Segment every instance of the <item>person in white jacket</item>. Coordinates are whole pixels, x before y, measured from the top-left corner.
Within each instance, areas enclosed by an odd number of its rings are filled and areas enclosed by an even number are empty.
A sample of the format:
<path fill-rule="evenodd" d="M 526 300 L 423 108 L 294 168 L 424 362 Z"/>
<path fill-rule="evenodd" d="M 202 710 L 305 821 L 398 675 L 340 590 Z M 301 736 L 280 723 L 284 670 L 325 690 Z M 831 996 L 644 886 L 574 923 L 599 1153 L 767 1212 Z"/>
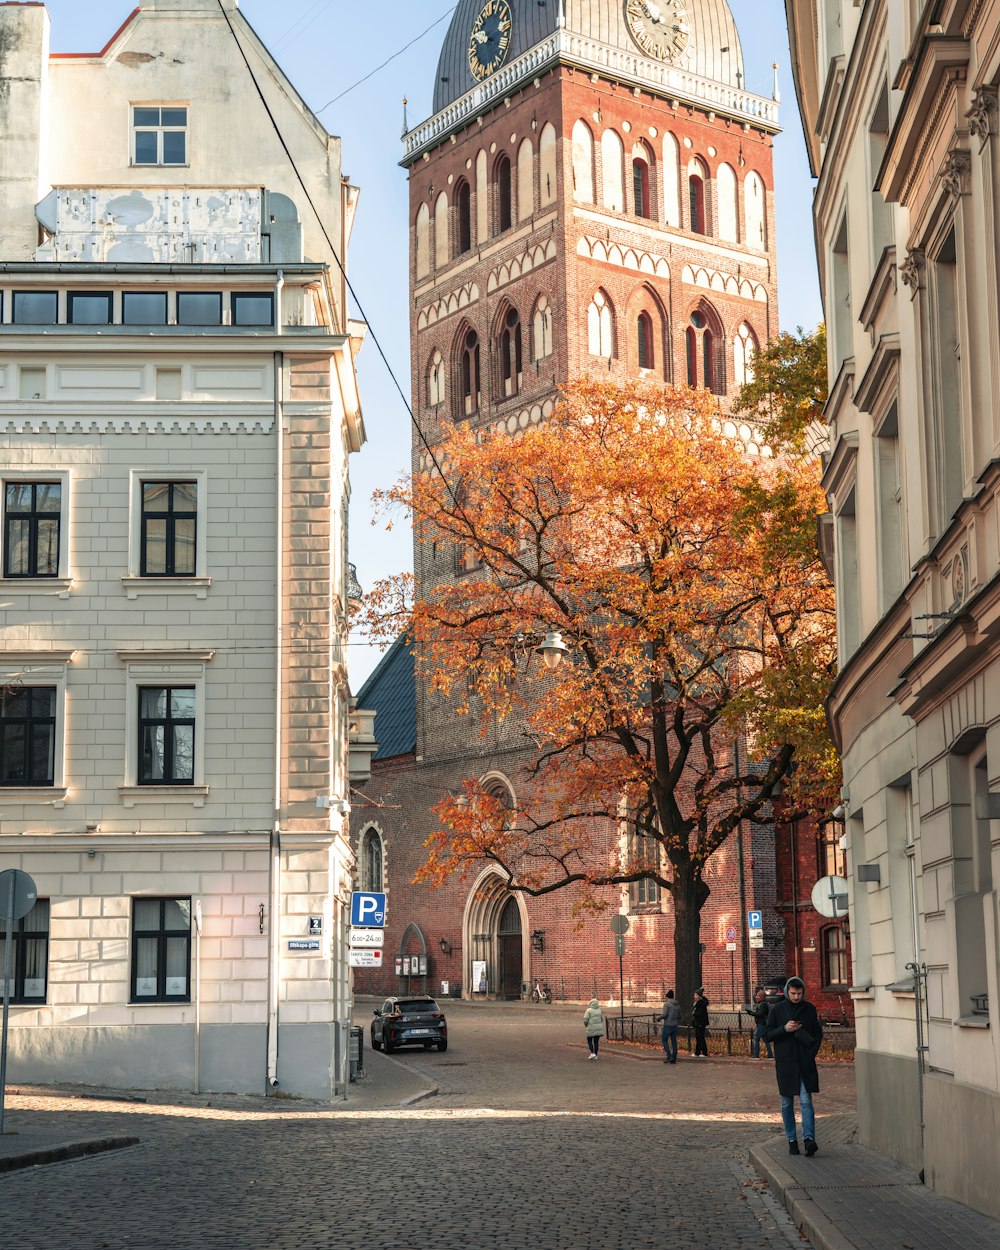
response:
<path fill-rule="evenodd" d="M 594 998 L 590 1002 L 583 1019 L 588 1045 L 590 1052 L 588 1058 L 595 1061 L 598 1057 L 599 1041 L 604 1032 L 604 1023 L 598 999 Z"/>

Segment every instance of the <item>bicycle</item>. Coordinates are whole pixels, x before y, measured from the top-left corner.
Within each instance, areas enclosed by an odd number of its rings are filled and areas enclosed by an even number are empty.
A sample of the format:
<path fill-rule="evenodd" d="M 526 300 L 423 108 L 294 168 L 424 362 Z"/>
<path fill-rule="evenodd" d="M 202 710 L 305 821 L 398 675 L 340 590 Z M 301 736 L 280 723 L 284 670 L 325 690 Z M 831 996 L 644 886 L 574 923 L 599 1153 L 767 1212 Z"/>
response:
<path fill-rule="evenodd" d="M 546 1003 L 550 1004 L 552 1001 L 552 995 L 551 991 L 546 983 L 542 982 L 536 976 L 530 995 L 530 1001 L 534 1003 Z"/>

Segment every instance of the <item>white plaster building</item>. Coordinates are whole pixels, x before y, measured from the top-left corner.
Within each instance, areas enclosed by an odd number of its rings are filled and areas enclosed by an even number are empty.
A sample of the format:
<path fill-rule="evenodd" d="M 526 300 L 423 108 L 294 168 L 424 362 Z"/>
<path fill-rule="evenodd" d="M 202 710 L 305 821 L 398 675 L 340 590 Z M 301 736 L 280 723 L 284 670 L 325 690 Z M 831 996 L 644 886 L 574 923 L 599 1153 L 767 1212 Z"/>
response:
<path fill-rule="evenodd" d="M 99 53 L 50 54 L 48 14 L 42 5 L 0 4 L 0 836 L 0 868 L 20 867 L 36 880 L 40 902 L 16 927 L 10 1071 L 13 1078 L 244 1091 L 273 1087 L 324 1099 L 345 1091 L 350 1001 L 345 932 L 353 861 L 338 801 L 348 789 L 346 644 L 348 456 L 364 442 L 354 363 L 364 327 L 348 322 L 343 271 L 357 191 L 342 178 L 340 148 L 301 100 L 231 0 L 146 0 Z"/>
<path fill-rule="evenodd" d="M 859 1112 L 863 1142 L 923 1170 L 928 1184 L 987 1213 L 1000 1216 L 1000 910 L 1000 370 L 997 89 L 1000 78 L 1000 4 L 987 0 L 786 0 L 797 89 L 816 185 L 815 225 L 829 344 L 829 456 L 825 477 L 837 588 L 841 670 L 828 710 L 843 756 L 847 817 Z"/>

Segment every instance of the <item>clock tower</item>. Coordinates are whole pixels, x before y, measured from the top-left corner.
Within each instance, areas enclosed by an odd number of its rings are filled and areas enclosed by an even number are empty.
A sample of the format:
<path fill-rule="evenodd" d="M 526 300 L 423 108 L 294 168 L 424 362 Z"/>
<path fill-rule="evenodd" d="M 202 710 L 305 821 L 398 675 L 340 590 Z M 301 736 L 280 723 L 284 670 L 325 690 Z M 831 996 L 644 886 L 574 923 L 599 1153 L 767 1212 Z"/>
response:
<path fill-rule="evenodd" d="M 513 434 L 547 418 L 565 381 L 581 375 L 691 384 L 714 392 L 724 421 L 731 396 L 752 373 L 754 352 L 778 329 L 771 143 L 777 131 L 777 99 L 747 92 L 739 37 L 727 0 L 459 0 L 438 58 L 432 117 L 404 133 L 404 164 L 410 181 L 412 409 L 430 444 L 454 421 Z M 446 929 L 455 953 L 437 969 L 467 987 L 485 959 L 491 992 L 516 996 L 539 958 L 536 932 L 547 930 L 546 952 L 565 923 L 564 969 L 593 968 L 595 955 L 572 932 L 571 899 L 526 900 L 488 879 L 435 892 L 409 885 L 434 819 L 427 808 L 472 775 L 516 804 L 518 782 L 529 762 L 520 733 L 501 725 L 480 739 L 447 701 L 417 681 L 413 689 L 413 776 L 379 814 L 395 922 L 421 933 Z M 650 993 L 655 997 L 669 981 L 666 900 L 642 898 L 649 919 Z M 464 555 L 417 547 L 414 575 L 424 586 L 464 576 Z M 378 670 L 358 695 L 362 706 L 372 706 L 387 688 L 388 670 Z M 374 726 L 381 741 L 402 704 L 396 699 Z M 727 421 L 730 434 L 752 445 L 752 430 Z M 427 464 L 423 443 L 414 438 L 413 471 Z M 710 908 L 734 902 L 714 881 Z"/>

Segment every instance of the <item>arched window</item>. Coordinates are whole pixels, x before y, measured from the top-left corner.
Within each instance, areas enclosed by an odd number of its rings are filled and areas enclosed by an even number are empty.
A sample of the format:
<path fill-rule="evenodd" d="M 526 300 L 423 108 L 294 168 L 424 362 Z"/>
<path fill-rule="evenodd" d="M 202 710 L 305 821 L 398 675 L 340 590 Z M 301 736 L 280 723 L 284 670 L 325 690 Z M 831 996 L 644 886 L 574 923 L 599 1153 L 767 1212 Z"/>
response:
<path fill-rule="evenodd" d="M 578 120 L 574 125 L 572 133 L 573 190 L 575 200 L 586 203 L 594 203 L 594 144 L 592 132 L 583 120 Z"/>
<path fill-rule="evenodd" d="M 557 149 L 555 127 L 549 121 L 542 129 L 539 144 L 539 204 L 545 206 L 554 202 L 556 197 Z"/>
<path fill-rule="evenodd" d="M 737 189 L 736 176 L 732 168 L 727 163 L 721 163 L 718 168 L 716 178 L 716 185 L 718 205 L 718 229 L 719 237 L 730 242 L 738 242 L 737 221 Z"/>
<path fill-rule="evenodd" d="M 468 182 L 463 179 L 456 188 L 455 199 L 457 211 L 457 231 L 456 235 L 457 255 L 462 255 L 470 250 L 472 245 L 471 190 Z"/>
<path fill-rule="evenodd" d="M 680 175 L 679 144 L 671 133 L 666 132 L 663 139 L 663 208 L 665 225 L 679 228 L 681 226 L 679 185 Z"/>
<path fill-rule="evenodd" d="M 723 370 L 718 357 L 719 341 L 719 328 L 703 310 L 695 309 L 691 314 L 689 324 L 685 331 L 688 385 L 701 386 L 720 395 L 725 389 Z"/>
<path fill-rule="evenodd" d="M 620 137 L 615 131 L 609 129 L 604 132 L 601 139 L 603 179 L 603 206 L 612 211 L 625 212 L 623 177 L 624 146 Z"/>
<path fill-rule="evenodd" d="M 494 180 L 497 232 L 502 233 L 511 228 L 513 218 L 512 213 L 512 189 L 511 166 L 509 158 L 505 155 L 501 155 L 496 164 L 494 174 Z"/>
<path fill-rule="evenodd" d="M 433 354 L 428 371 L 427 384 L 427 398 L 429 406 L 434 407 L 442 403 L 445 396 L 445 373 L 444 362 L 441 352 L 436 349 Z"/>
<path fill-rule="evenodd" d="M 417 213 L 416 222 L 415 256 L 416 276 L 418 280 L 428 276 L 430 269 L 430 213 L 426 203 L 422 203 Z"/>
<path fill-rule="evenodd" d="M 435 265 L 438 270 L 447 266 L 449 259 L 448 206 L 447 197 L 442 191 L 437 198 L 435 206 Z"/>
<path fill-rule="evenodd" d="M 738 387 L 753 381 L 754 377 L 753 357 L 757 349 L 756 339 L 751 329 L 745 322 L 738 327 L 734 340 L 734 382 Z"/>
<path fill-rule="evenodd" d="M 744 184 L 745 218 L 746 229 L 745 244 L 751 248 L 765 251 L 767 246 L 766 227 L 766 207 L 764 185 L 760 175 L 752 171 L 747 177 Z"/>
<path fill-rule="evenodd" d="M 552 355 L 552 322 L 551 311 L 548 299 L 544 295 L 539 298 L 535 307 L 532 324 L 533 340 L 533 357 L 536 362 Z"/>
<path fill-rule="evenodd" d="M 384 883 L 384 870 L 382 841 L 377 829 L 370 827 L 365 832 L 362 839 L 360 862 L 361 888 L 367 892 L 382 892 Z"/>
<path fill-rule="evenodd" d="M 639 314 L 637 321 L 637 337 L 638 365 L 640 369 L 651 370 L 655 368 L 655 362 L 652 318 L 644 311 Z"/>
<path fill-rule="evenodd" d="M 480 347 L 477 333 L 472 328 L 466 328 L 460 338 L 458 346 L 455 413 L 456 417 L 470 416 L 478 411 L 480 404 Z"/>
<path fill-rule="evenodd" d="M 831 925 L 822 930 L 821 950 L 822 954 L 822 972 L 825 989 L 845 990 L 850 983 L 846 933 L 841 925 Z"/>
<path fill-rule="evenodd" d="M 477 152 L 475 169 L 476 185 L 476 237 L 479 244 L 484 244 L 489 237 L 488 155 L 483 148 Z"/>
<path fill-rule="evenodd" d="M 517 194 L 518 220 L 523 221 L 531 217 L 534 210 L 533 152 L 531 140 L 525 137 L 518 150 L 517 163 Z"/>
<path fill-rule="evenodd" d="M 500 396 L 506 398 L 516 395 L 520 389 L 522 372 L 522 342 L 520 318 L 516 309 L 509 308 L 504 317 L 498 340 L 498 379 Z"/>
<path fill-rule="evenodd" d="M 590 355 L 611 358 L 614 354 L 613 343 L 614 339 L 612 310 L 607 297 L 603 291 L 598 291 L 588 307 L 588 347 Z"/>
<path fill-rule="evenodd" d="M 637 143 L 632 150 L 632 175 L 633 211 L 635 216 L 649 218 L 653 216 L 651 196 L 651 180 L 650 176 L 651 160 L 649 152 L 643 143 Z"/>
<path fill-rule="evenodd" d="M 689 228 L 692 232 L 700 234 L 707 234 L 706 192 L 707 172 L 700 161 L 694 160 L 689 164 L 688 175 L 689 222 Z"/>

